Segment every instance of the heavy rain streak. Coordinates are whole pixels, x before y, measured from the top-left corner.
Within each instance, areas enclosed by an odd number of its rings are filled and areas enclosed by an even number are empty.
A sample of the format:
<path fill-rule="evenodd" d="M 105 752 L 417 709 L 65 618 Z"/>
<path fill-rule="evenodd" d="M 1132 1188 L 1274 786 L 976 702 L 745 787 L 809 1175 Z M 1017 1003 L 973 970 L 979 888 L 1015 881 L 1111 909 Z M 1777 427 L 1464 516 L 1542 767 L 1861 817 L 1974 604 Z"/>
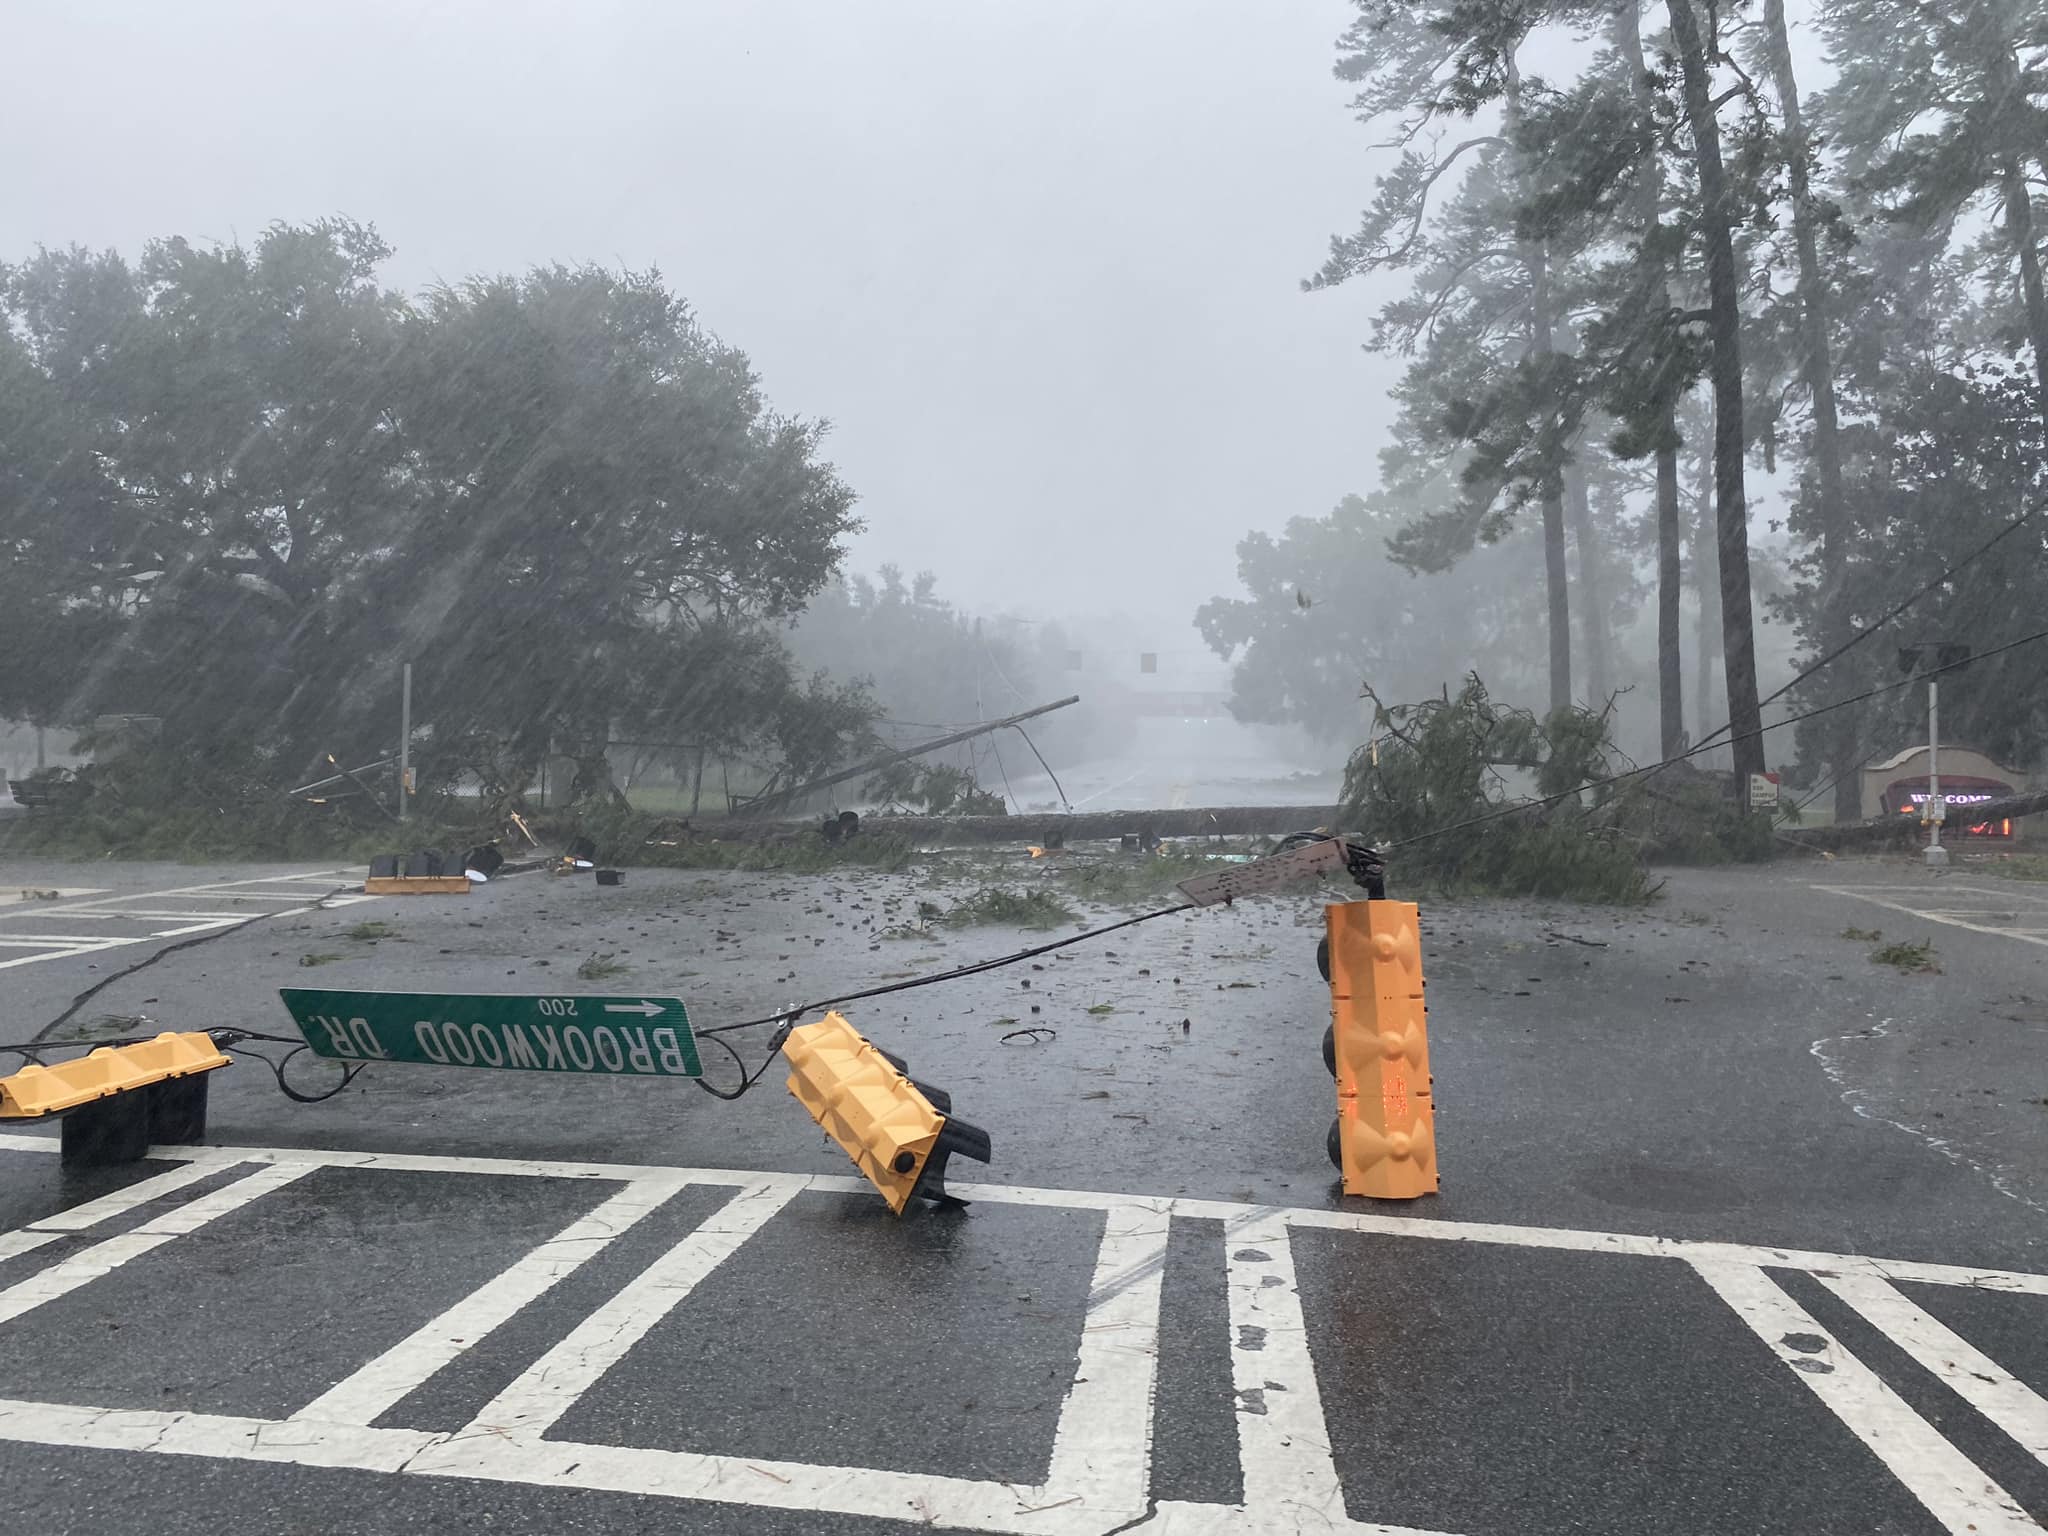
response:
<path fill-rule="evenodd" d="M 0 1497 L 22 1531 L 839 1535 L 950 1529 L 1016 1536 L 2039 1531 L 2048 1503 L 2048 0 L 10 0 L 0 43 Z"/>
<path fill-rule="evenodd" d="M 131 7 L 103 32 L 53 11 L 25 17 L 24 47 L 91 64 L 122 105 L 29 159 L 0 218 L 1 753 L 20 802 L 64 800 L 73 814 L 20 833 L 33 847 L 170 856 L 345 850 L 396 805 L 448 831 L 497 831 L 512 811 L 688 820 L 884 811 L 944 816 L 1345 803 L 1365 830 L 1404 835 L 1690 753 L 1649 787 L 1629 778 L 1427 858 L 1490 889 L 1542 886 L 1558 850 L 1505 842 L 1591 835 L 1628 855 L 1565 883 L 1624 889 L 1639 854 L 1759 855 L 1772 826 L 1747 814 L 1751 776 L 1772 774 L 1772 820 L 1791 828 L 1866 820 L 1861 769 L 1922 737 L 1922 691 L 1904 687 L 1805 716 L 1896 679 L 1899 646 L 1934 640 L 1992 653 L 2048 610 L 2036 526 L 1971 559 L 2039 493 L 2048 321 L 2039 270 L 2039 8 L 2000 0 L 1939 26 L 1905 4 L 1690 5 L 1202 7 L 1174 13 L 881 6 L 774 20 L 743 5 L 625 8 L 605 21 L 382 13 L 385 25 L 222 4 L 182 22 Z M 1957 670 L 1944 701 L 1953 737 L 2020 774 L 2042 757 L 2041 655 L 2024 644 Z M 1076 695 L 1062 712 L 907 757 L 904 749 Z M 18 130 L 71 87 L 57 70 L 11 93 Z M 173 87 L 150 62 L 174 33 L 195 49 Z M 113 146 L 174 93 L 144 153 Z M 966 85 L 962 58 L 1013 60 Z"/>

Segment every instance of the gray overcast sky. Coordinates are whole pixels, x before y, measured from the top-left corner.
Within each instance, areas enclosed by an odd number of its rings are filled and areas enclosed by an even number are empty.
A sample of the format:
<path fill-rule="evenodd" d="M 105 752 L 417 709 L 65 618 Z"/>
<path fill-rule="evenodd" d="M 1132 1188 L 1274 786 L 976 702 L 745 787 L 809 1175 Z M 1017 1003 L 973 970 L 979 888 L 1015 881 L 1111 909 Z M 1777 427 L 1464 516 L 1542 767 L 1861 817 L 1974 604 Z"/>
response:
<path fill-rule="evenodd" d="M 1367 134 L 1348 117 L 1328 63 L 1349 8 L 1339 0 L 755 0 L 560 5 L 242 0 L 30 5 L 6 5 L 9 61 L 0 132 L 13 148 L 0 209 L 0 257 L 69 241 L 133 251 L 152 234 L 247 238 L 268 222 L 341 212 L 374 222 L 399 251 L 390 276 L 402 288 L 555 259 L 659 267 L 710 327 L 752 355 L 777 406 L 834 420 L 831 453 L 863 498 L 853 564 L 935 569 L 942 593 L 977 609 L 1059 617 L 1108 610 L 1181 627 L 1202 598 L 1231 588 L 1235 539 L 1370 485 L 1391 365 L 1363 354 L 1369 294 L 1300 295 L 1295 286 L 1370 194 Z"/>

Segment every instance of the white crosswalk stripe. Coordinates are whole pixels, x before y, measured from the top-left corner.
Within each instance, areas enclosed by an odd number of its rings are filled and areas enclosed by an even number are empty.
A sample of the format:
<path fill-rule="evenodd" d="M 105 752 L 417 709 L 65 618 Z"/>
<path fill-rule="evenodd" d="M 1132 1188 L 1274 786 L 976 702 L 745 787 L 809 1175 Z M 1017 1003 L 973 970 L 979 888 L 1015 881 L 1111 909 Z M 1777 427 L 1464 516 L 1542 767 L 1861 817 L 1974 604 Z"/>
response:
<path fill-rule="evenodd" d="M 361 894 L 361 869 L 329 868 L 111 895 L 98 891 L 60 891 L 57 900 L 37 900 L 32 893 L 16 893 L 0 906 L 0 969 L 78 958 L 109 950 L 177 939 L 234 927 L 259 917 L 274 918 L 381 899 Z"/>
<path fill-rule="evenodd" d="M 986 1532 L 1088 1536 L 1114 1531 L 1444 1535 L 1355 1520 L 1346 1501 L 1358 1498 L 1334 1456 L 1295 1267 L 1294 1234 L 1312 1231 L 1343 1242 L 1400 1237 L 1627 1259 L 1663 1258 L 1686 1265 L 1944 1530 L 1985 1536 L 2040 1528 L 2006 1490 L 1793 1298 L 1773 1273 L 1807 1273 L 2025 1452 L 2048 1465 L 2048 1403 L 1991 1357 L 1905 1296 L 1898 1281 L 2048 1299 L 2048 1274 L 1735 1244 L 1082 1191 L 968 1185 L 957 1192 L 976 1202 L 1102 1213 L 1103 1229 L 1044 1483 L 1033 1486 L 884 1468 L 852 1467 L 553 1439 L 552 1428 L 701 1284 L 806 1192 L 868 1193 L 860 1179 L 727 1170 L 253 1147 L 166 1148 L 180 1168 L 0 1237 L 0 1259 L 23 1261 L 61 1236 L 85 1245 L 0 1289 L 0 1347 L 43 1306 L 254 1202 L 293 1201 L 295 1180 L 317 1169 L 594 1181 L 608 1191 L 592 1208 L 337 1383 L 308 1382 L 305 1404 L 284 1419 L 0 1398 L 0 1441 L 483 1480 L 898 1520 Z M 1224 1283 L 1243 1504 L 1150 1500 L 1166 1236 L 1176 1217 L 1221 1222 L 1207 1259 Z M 692 1185 L 730 1191 L 728 1199 L 560 1335 L 455 1432 L 376 1425 L 375 1420 Z M 230 1169 L 237 1176 L 135 1228 L 92 1241 L 93 1230 L 141 1204 Z M 51 1137 L 0 1135 L 0 1152 L 52 1151 Z"/>

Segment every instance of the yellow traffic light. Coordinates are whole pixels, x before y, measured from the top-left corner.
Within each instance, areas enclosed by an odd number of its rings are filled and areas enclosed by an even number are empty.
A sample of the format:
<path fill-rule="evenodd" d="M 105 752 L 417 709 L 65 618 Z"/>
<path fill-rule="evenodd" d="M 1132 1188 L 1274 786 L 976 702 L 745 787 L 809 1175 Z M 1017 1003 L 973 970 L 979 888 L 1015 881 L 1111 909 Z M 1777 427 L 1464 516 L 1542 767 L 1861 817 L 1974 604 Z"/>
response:
<path fill-rule="evenodd" d="M 1381 1198 L 1413 1198 L 1437 1191 L 1438 1183 L 1417 906 L 1411 903 L 1374 900 L 1329 905 L 1326 909 L 1328 971 L 1332 1000 L 1332 1023 L 1325 1056 L 1336 1078 L 1338 1114 L 1329 1137 L 1329 1155 L 1342 1174 L 1344 1192 Z"/>
<path fill-rule="evenodd" d="M 900 1060 L 875 1047 L 835 1011 L 816 1023 L 791 1030 L 781 1049 L 790 1064 L 789 1090 L 900 1214 L 915 1195 L 954 1205 L 943 1184 L 947 1157 L 956 1152 L 986 1163 L 992 1155 L 988 1133 L 951 1117 L 951 1099 L 942 1091 L 909 1080 Z"/>
<path fill-rule="evenodd" d="M 77 1108 L 108 1096 L 142 1088 L 166 1080 L 229 1065 L 230 1060 L 205 1033 L 165 1033 L 150 1041 L 121 1046 L 103 1046 L 82 1057 L 48 1066 L 29 1064 L 8 1077 L 0 1077 L 0 1119 L 32 1119 Z"/>
<path fill-rule="evenodd" d="M 132 1161 L 143 1156 L 153 1142 L 172 1144 L 197 1142 L 205 1133 L 207 1074 L 232 1062 L 205 1032 L 165 1033 L 152 1040 L 118 1046 L 102 1046 L 84 1056 L 46 1066 L 31 1064 L 0 1080 L 0 1121 L 61 1116 L 61 1159 L 70 1165 L 101 1165 Z"/>

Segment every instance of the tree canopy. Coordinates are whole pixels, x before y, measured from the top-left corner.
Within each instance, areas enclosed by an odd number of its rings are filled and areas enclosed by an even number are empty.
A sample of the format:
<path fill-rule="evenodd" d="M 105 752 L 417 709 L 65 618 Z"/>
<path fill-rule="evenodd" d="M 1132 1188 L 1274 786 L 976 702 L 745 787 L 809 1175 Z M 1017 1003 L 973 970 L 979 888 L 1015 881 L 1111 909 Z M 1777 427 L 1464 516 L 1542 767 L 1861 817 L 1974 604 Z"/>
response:
<path fill-rule="evenodd" d="M 241 745 L 288 778 L 331 751 L 361 755 L 394 745 L 399 664 L 414 664 L 428 773 L 456 774 L 487 760 L 517 783 L 552 750 L 601 758 L 609 732 L 672 733 L 717 747 L 761 742 L 792 758 L 830 759 L 869 714 L 858 691 L 799 674 L 776 629 L 833 576 L 854 521 L 852 492 L 822 455 L 825 424 L 776 413 L 743 354 L 706 331 L 657 274 L 557 266 L 464 282 L 409 299 L 379 281 L 391 251 L 369 226 L 337 219 L 269 228 L 248 247 L 154 240 L 133 263 L 116 253 L 50 249 L 0 273 L 0 549 L 0 640 L 7 652 L 0 713 L 74 724 L 106 711 L 160 714 L 168 740 Z"/>
<path fill-rule="evenodd" d="M 1246 598 L 1218 599 L 1199 615 L 1213 645 L 1236 656 L 1246 707 L 1308 721 L 1331 713 L 1347 667 L 1377 689 L 1391 636 L 1326 634 L 1313 642 L 1274 594 L 1318 559 L 1372 592 L 1387 558 L 1422 573 L 1453 571 L 1541 507 L 1543 559 L 1500 595 L 1523 629 L 1540 613 L 1550 642 L 1548 706 L 1597 697 L 1608 635 L 1637 589 L 1656 589 L 1658 742 L 1665 755 L 1686 745 L 1682 687 L 1706 710 L 1705 671 L 1681 668 L 1681 598 L 1695 605 L 1694 661 L 1719 664 L 1737 770 L 1763 766 L 1753 593 L 1765 620 L 1790 621 L 1808 661 L 1848 652 L 1796 686 L 1792 705 L 1832 704 L 1872 685 L 1896 642 L 1933 632 L 1986 649 L 2017 636 L 2040 603 L 2025 574 L 2048 566 L 2041 517 L 1978 560 L 1986 538 L 2043 503 L 2048 320 L 2040 247 L 2048 203 L 2048 13 L 2030 0 L 1815 0 L 1816 27 L 1797 32 L 1782 0 L 1357 0 L 1334 67 L 1374 140 L 1374 191 L 1355 231 L 1336 238 L 1307 288 L 1394 276 L 1366 345 L 1401 359 L 1394 442 L 1380 454 L 1380 486 L 1354 503 L 1388 515 L 1300 521 L 1239 546 Z M 1842 785 L 1837 811 L 1855 815 L 1855 766 L 1895 746 L 1917 704 L 1894 698 L 1844 709 L 1800 735 L 1798 778 Z M 2015 671 L 2033 657 L 1984 667 L 1952 715 L 1979 744 L 2025 763 L 2048 753 L 2048 733 Z M 1483 658 L 1500 626 L 1483 620 L 1435 655 L 1429 694 L 1474 665 L 1511 696 L 1522 681 Z M 1908 598 L 1893 636 L 1858 638 Z M 1801 88 L 1819 37 L 1831 67 Z M 1916 599 L 1929 577 L 1959 561 L 1955 579 Z"/>

